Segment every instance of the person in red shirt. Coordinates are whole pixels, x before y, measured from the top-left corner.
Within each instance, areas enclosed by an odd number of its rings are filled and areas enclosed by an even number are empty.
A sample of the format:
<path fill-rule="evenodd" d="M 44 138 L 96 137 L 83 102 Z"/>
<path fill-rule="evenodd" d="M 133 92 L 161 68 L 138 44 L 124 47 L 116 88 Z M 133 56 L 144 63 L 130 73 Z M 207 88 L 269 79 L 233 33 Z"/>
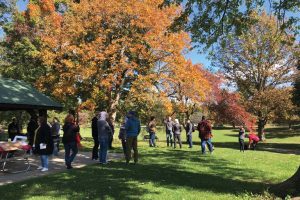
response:
<path fill-rule="evenodd" d="M 202 154 L 204 154 L 206 153 L 205 149 L 207 143 L 210 153 L 214 152 L 213 151 L 213 146 L 211 142 L 212 133 L 212 129 L 210 124 L 208 120 L 207 121 L 204 115 L 202 118 L 202 119 L 203 120 L 198 123 L 197 129 L 199 132 L 199 137 L 201 140 L 201 144 Z"/>
<path fill-rule="evenodd" d="M 258 136 L 256 134 L 252 133 L 251 132 L 248 136 L 249 140 L 248 148 L 249 150 L 251 146 L 254 151 L 255 149 L 257 144 L 260 140 Z"/>

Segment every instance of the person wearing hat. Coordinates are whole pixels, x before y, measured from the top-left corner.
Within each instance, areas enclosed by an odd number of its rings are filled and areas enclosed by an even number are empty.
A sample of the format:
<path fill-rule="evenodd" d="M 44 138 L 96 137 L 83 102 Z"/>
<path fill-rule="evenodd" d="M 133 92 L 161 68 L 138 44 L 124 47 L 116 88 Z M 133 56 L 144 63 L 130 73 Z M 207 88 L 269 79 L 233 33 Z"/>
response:
<path fill-rule="evenodd" d="M 140 123 L 141 122 L 137 119 L 136 114 L 134 111 L 130 111 L 127 116 L 127 120 L 125 123 L 126 137 L 126 164 L 128 164 L 131 159 L 131 149 L 133 149 L 134 153 L 134 163 L 137 163 L 138 161 L 138 157 L 137 140 L 137 136 L 139 135 L 141 128 Z"/>
<path fill-rule="evenodd" d="M 107 164 L 107 153 L 109 145 L 109 138 L 111 137 L 112 133 L 111 127 L 109 125 L 107 121 L 108 114 L 104 111 L 99 113 L 97 124 L 98 134 L 98 138 L 100 146 L 99 155 L 99 160 L 100 164 Z"/>

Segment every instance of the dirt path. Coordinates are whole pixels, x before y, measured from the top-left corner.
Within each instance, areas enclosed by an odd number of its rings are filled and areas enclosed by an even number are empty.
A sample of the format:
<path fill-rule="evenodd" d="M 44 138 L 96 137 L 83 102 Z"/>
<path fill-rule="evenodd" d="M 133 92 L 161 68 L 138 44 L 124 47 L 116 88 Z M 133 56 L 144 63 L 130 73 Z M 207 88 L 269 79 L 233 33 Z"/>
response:
<path fill-rule="evenodd" d="M 64 157 L 64 152 L 60 152 L 58 156 L 53 156 L 49 157 L 49 171 L 45 172 L 41 172 L 40 170 L 37 170 L 37 168 L 40 164 L 40 157 L 38 156 L 30 156 L 30 167 L 29 171 L 16 174 L 8 173 L 4 172 L 0 172 L 0 186 L 3 185 L 20 181 L 33 178 L 34 177 L 38 177 L 67 170 L 65 166 Z M 96 163 L 99 161 L 92 160 L 91 157 L 91 153 L 89 152 L 79 152 L 76 157 L 73 164 L 72 163 L 73 168 L 81 168 L 87 165 Z M 108 155 L 108 160 L 122 159 L 124 154 L 110 153 Z M 23 167 L 23 163 L 22 165 L 21 162 L 18 162 L 16 168 Z M 12 162 L 14 163 L 8 163 L 7 167 L 9 168 L 16 163 Z"/>

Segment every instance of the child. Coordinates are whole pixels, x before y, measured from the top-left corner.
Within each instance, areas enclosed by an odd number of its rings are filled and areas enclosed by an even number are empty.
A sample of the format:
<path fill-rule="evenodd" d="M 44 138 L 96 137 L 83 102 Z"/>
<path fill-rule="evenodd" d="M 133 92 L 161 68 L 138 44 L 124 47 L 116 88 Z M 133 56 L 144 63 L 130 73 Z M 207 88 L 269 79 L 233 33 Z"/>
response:
<path fill-rule="evenodd" d="M 126 155 L 126 135 L 125 122 L 123 122 L 120 128 L 119 135 L 120 136 L 118 136 L 122 143 L 122 146 L 125 157 Z"/>
<path fill-rule="evenodd" d="M 240 148 L 240 152 L 242 152 L 243 151 L 244 153 L 244 142 L 245 134 L 245 130 L 243 126 L 241 126 L 239 130 L 239 136 L 238 134 Z"/>

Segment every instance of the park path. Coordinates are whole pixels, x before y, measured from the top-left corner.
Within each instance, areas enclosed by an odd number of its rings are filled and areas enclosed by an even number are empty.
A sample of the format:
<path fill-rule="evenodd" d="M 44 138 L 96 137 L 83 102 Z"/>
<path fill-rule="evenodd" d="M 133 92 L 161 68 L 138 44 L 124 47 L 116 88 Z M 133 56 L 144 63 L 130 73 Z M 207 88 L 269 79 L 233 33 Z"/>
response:
<path fill-rule="evenodd" d="M 61 151 L 58 156 L 53 156 L 49 157 L 49 171 L 45 172 L 41 172 L 40 170 L 37 170 L 37 168 L 40 164 L 40 157 L 38 156 L 30 156 L 30 163 L 31 167 L 30 167 L 29 171 L 15 174 L 9 173 L 0 172 L 0 186 L 25 180 L 55 173 L 65 171 L 67 170 L 65 166 L 64 159 L 64 153 L 65 152 Z M 91 152 L 79 152 L 76 157 L 73 164 L 72 165 L 74 169 L 79 168 L 81 168 L 88 165 L 97 163 L 99 161 L 92 160 L 91 157 Z M 123 154 L 115 153 L 108 153 L 108 160 L 112 160 L 121 159 L 123 158 Z M 8 163 L 8 166 L 11 165 L 15 163 Z M 18 163 L 19 166 L 22 163 Z"/>

